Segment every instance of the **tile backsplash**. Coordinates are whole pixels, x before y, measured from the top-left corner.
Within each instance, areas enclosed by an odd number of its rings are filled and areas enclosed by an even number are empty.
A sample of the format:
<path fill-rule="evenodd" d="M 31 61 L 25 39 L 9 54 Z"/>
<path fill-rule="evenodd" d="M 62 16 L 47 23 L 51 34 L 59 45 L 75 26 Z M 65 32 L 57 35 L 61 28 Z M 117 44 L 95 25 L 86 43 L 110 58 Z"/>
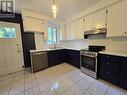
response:
<path fill-rule="evenodd" d="M 81 40 L 74 40 L 62 41 L 60 42 L 60 46 L 71 48 L 88 48 L 89 45 L 99 45 L 106 46 L 106 50 L 109 51 L 118 51 L 126 53 L 125 52 L 127 53 L 127 38 L 113 38 L 111 39 L 104 39 L 90 40 L 83 40 L 85 39 Z"/>

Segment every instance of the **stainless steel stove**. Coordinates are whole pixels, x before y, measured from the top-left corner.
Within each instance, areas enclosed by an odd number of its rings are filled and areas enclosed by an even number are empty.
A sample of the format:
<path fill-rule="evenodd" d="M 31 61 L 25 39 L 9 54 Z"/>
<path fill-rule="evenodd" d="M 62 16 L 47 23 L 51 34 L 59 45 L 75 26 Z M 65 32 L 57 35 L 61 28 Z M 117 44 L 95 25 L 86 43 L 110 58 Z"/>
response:
<path fill-rule="evenodd" d="M 98 60 L 97 62 L 98 56 L 98 52 L 104 50 L 105 48 L 105 46 L 89 46 L 89 49 L 88 50 L 84 49 L 81 50 L 81 66 L 80 64 L 81 68 L 81 71 L 86 74 L 94 78 L 97 78 L 97 70 Z"/>

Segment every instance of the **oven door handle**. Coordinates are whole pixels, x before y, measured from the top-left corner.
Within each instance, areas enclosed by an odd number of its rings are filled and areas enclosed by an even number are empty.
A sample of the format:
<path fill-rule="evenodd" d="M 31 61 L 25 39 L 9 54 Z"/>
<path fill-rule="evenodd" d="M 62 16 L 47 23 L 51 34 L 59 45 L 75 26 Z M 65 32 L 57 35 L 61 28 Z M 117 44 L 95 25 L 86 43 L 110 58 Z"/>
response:
<path fill-rule="evenodd" d="M 85 56 L 83 57 L 87 56 L 85 57 L 97 58 L 97 56 L 89 56 L 81 54 L 81 56 Z"/>

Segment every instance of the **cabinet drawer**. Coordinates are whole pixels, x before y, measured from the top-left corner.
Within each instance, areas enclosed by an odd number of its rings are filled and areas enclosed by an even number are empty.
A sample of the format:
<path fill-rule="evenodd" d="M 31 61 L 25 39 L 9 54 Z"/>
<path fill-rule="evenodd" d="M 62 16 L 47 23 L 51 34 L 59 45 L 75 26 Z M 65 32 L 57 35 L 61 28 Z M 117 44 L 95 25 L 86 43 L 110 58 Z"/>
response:
<path fill-rule="evenodd" d="M 120 67 L 119 63 L 111 62 L 104 61 L 100 61 L 100 68 L 103 68 L 109 70 L 113 72 L 119 72 L 120 68 Z"/>
<path fill-rule="evenodd" d="M 108 81 L 117 85 L 119 85 L 119 74 L 111 72 L 107 70 L 102 70 L 101 68 L 100 73 L 100 78 L 104 79 L 104 80 Z"/>
<path fill-rule="evenodd" d="M 119 63 L 120 57 L 118 56 L 108 55 L 104 54 L 100 54 L 100 61 L 112 62 L 115 63 L 113 62 L 118 63 Z"/>

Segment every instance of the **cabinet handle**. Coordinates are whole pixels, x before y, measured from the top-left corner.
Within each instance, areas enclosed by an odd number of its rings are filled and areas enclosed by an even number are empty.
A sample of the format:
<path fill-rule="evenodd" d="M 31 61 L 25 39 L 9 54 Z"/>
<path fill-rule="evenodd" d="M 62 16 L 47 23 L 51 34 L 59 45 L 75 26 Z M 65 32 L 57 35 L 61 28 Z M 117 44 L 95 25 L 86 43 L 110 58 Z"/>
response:
<path fill-rule="evenodd" d="M 107 64 L 109 65 L 111 63 L 108 62 Z"/>
<path fill-rule="evenodd" d="M 106 72 L 106 74 L 109 74 L 109 72 Z"/>
<path fill-rule="evenodd" d="M 85 22 L 85 19 L 83 19 L 83 22 Z"/>
<path fill-rule="evenodd" d="M 70 54 L 73 55 L 73 53 Z"/>
<path fill-rule="evenodd" d="M 124 34 L 127 34 L 127 32 L 124 32 Z"/>

